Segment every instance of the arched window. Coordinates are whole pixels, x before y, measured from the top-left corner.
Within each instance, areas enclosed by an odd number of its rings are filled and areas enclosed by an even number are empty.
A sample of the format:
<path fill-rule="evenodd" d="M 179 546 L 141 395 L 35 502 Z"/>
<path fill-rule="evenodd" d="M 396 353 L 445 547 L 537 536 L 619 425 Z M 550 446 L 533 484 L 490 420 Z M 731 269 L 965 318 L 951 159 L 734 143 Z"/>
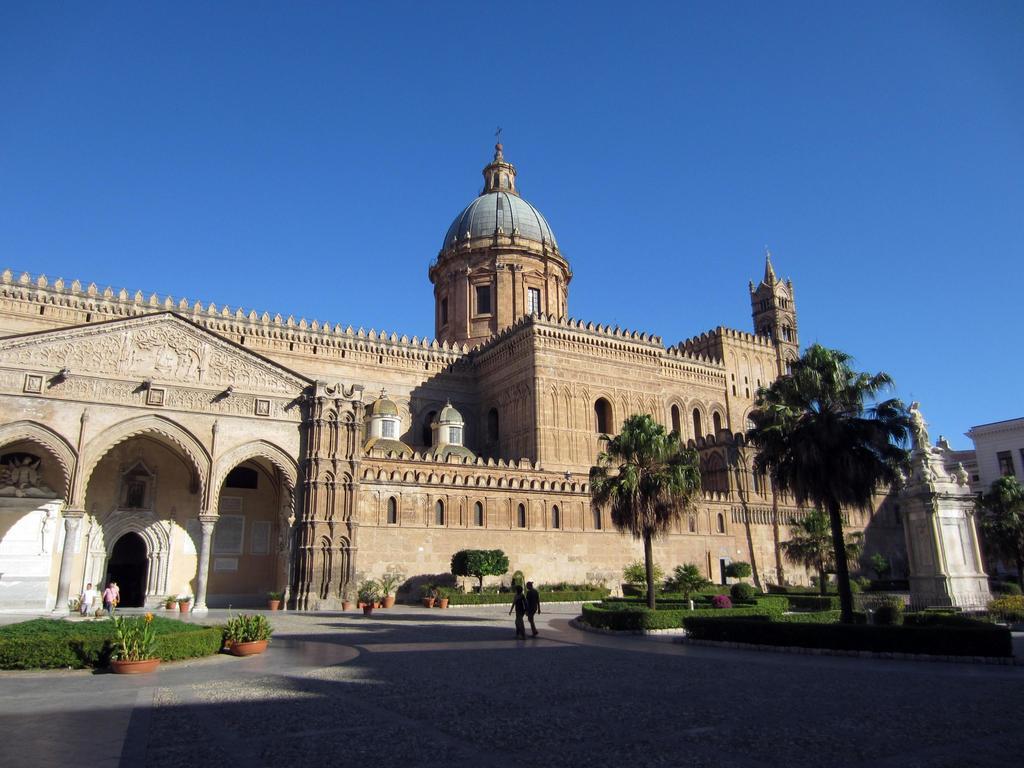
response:
<path fill-rule="evenodd" d="M 681 422 L 681 417 L 679 408 L 677 405 L 673 404 L 671 408 L 671 418 L 672 430 L 678 434 L 680 438 L 682 438 Z"/>
<path fill-rule="evenodd" d="M 423 422 L 421 433 L 421 444 L 428 447 L 432 446 L 432 428 L 431 426 L 437 414 L 437 411 L 431 411 L 427 413 Z"/>
<path fill-rule="evenodd" d="M 690 533 L 697 533 L 697 524 L 696 517 L 690 514 L 688 522 L 688 529 Z"/>
<path fill-rule="evenodd" d="M 387 503 L 387 523 L 391 525 L 398 523 L 398 507 L 396 497 L 389 497 Z"/>
<path fill-rule="evenodd" d="M 558 505 L 553 505 L 551 511 L 551 527 L 554 529 L 560 529 L 560 511 Z"/>
<path fill-rule="evenodd" d="M 717 435 L 722 429 L 722 419 L 720 413 L 714 412 L 712 417 L 713 419 L 714 434 Z"/>
<path fill-rule="evenodd" d="M 435 525 L 441 526 L 445 525 L 445 508 L 443 500 L 438 500 L 435 505 Z"/>
<path fill-rule="evenodd" d="M 602 517 L 601 512 L 598 508 L 593 511 L 593 526 L 595 530 L 602 530 Z"/>
<path fill-rule="evenodd" d="M 717 529 L 718 533 L 725 533 L 725 519 L 723 513 L 719 512 L 717 515 Z"/>
<path fill-rule="evenodd" d="M 728 484 L 727 471 L 724 463 L 721 457 L 716 453 L 709 456 L 706 462 L 702 464 L 701 471 L 703 489 L 709 491 L 723 493 L 728 490 Z"/>
<path fill-rule="evenodd" d="M 612 411 L 610 403 L 604 398 L 600 398 L 594 403 L 595 419 L 595 428 L 597 433 L 602 434 L 607 434 L 611 432 L 612 416 Z"/>
<path fill-rule="evenodd" d="M 477 501 L 474 505 L 474 525 L 481 528 L 484 524 L 484 510 L 481 502 Z"/>
<path fill-rule="evenodd" d="M 517 527 L 522 528 L 526 528 L 527 523 L 525 506 L 523 504 L 519 504 L 517 510 Z"/>
<path fill-rule="evenodd" d="M 704 436 L 702 425 L 701 415 L 699 409 L 695 408 L 692 413 L 692 417 L 694 430 L 694 437 L 699 438 Z"/>
<path fill-rule="evenodd" d="M 491 443 L 498 443 L 500 438 L 499 419 L 499 415 L 496 408 L 491 408 L 488 413 L 487 418 L 487 429 L 488 441 Z"/>

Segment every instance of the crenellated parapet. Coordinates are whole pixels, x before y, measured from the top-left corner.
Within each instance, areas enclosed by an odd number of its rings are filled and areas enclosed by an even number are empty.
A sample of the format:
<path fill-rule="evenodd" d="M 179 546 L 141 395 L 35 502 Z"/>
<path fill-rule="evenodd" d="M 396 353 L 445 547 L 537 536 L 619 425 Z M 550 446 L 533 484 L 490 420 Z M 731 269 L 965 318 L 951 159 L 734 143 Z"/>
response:
<path fill-rule="evenodd" d="M 32 276 L 26 271 L 17 276 L 8 269 L 0 273 L 0 300 L 29 304 L 39 308 L 29 314 L 38 319 L 56 324 L 73 325 L 167 311 L 172 311 L 215 332 L 248 340 L 254 337 L 274 341 L 303 344 L 340 353 L 348 351 L 450 365 L 462 359 L 470 350 L 468 345 L 372 329 L 368 330 L 328 322 L 244 309 L 152 293 L 147 296 L 141 291 L 115 290 L 111 287 L 100 288 L 94 283 L 83 285 L 78 279 L 68 283 L 59 278 L 51 282 L 45 275 Z"/>

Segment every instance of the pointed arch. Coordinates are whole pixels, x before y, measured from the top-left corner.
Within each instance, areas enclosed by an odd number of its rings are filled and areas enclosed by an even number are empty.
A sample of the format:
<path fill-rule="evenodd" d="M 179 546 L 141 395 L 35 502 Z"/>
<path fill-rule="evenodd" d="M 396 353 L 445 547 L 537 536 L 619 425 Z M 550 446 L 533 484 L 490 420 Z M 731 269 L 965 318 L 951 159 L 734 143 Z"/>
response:
<path fill-rule="evenodd" d="M 80 460 L 80 471 L 76 478 L 73 493 L 73 504 L 82 505 L 91 475 L 100 460 L 120 443 L 137 436 L 155 435 L 177 446 L 190 460 L 198 475 L 200 495 L 204 499 L 209 485 L 211 458 L 207 449 L 191 431 L 164 416 L 149 414 L 125 420 L 113 425 L 91 439 L 84 448 Z"/>
<path fill-rule="evenodd" d="M 45 425 L 29 420 L 22 420 L 0 426 L 0 448 L 7 445 L 21 441 L 28 441 L 40 446 L 55 459 L 62 468 L 64 479 L 63 494 L 69 494 L 71 490 L 70 485 L 77 459 L 76 452 L 68 442 L 59 434 Z"/>
<path fill-rule="evenodd" d="M 294 491 L 297 485 L 298 477 L 298 466 L 296 461 L 280 447 L 268 441 L 262 440 L 257 440 L 236 446 L 222 454 L 218 459 L 213 474 L 213 480 L 211 487 L 215 493 L 219 491 L 229 472 L 235 467 L 250 459 L 261 458 L 265 459 L 280 471 L 290 489 Z"/>

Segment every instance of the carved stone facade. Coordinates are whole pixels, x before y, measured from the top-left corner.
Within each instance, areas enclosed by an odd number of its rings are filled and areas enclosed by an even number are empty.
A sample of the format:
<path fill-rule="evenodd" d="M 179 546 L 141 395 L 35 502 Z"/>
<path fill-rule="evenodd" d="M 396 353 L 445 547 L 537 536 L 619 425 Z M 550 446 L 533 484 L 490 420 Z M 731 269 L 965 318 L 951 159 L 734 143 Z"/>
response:
<path fill-rule="evenodd" d="M 258 603 L 266 591 L 286 590 L 289 605 L 304 609 L 336 608 L 358 579 L 397 569 L 410 577 L 447 572 L 452 552 L 465 547 L 501 548 L 536 581 L 618 581 L 622 568 L 642 551 L 589 506 L 588 472 L 601 446 L 599 438 L 632 413 L 650 413 L 700 450 L 705 493 L 699 508 L 655 547 L 660 565 L 696 562 L 717 582 L 731 560 L 753 561 L 763 582 L 780 579 L 777 540 L 797 511 L 749 471 L 750 459 L 736 435 L 743 432 L 758 388 L 778 377 L 798 352 L 793 284 L 777 279 L 769 260 L 761 284 L 750 289 L 755 334 L 719 327 L 669 347 L 657 336 L 568 319 L 569 262 L 543 217 L 517 195 L 516 171 L 499 149 L 485 171 L 485 190 L 453 223 L 431 268 L 439 340 L 428 340 L 157 296 L 3 272 L 0 284 L 0 563 L 0 604 L 62 606 L 88 582 L 106 581 L 117 567 L 137 581 L 141 603 L 154 606 L 169 593 L 193 593 L 197 606 Z M 388 410 L 369 443 L 368 420 L 380 390 L 387 390 Z M 5 585 L 26 573 L 36 584 L 14 602 Z M 440 423 L 459 450 L 434 451 Z M 805 579 L 802 570 L 788 568 L 787 579 Z M 449 405 L 460 420 L 440 418 Z"/>

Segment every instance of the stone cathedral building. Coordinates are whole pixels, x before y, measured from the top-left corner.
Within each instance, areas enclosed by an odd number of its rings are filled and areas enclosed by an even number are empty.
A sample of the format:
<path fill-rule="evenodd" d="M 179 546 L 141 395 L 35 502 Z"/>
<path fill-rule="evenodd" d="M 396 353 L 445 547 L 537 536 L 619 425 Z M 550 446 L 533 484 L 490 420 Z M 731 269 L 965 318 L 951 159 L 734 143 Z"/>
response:
<path fill-rule="evenodd" d="M 766 582 L 777 579 L 776 514 L 785 521 L 795 510 L 750 472 L 748 450 L 732 436 L 743 431 L 758 387 L 772 382 L 798 354 L 798 325 L 793 283 L 777 277 L 768 258 L 759 285 L 749 284 L 754 333 L 720 327 L 668 346 L 657 336 L 568 319 L 572 265 L 543 215 L 518 194 L 517 173 L 498 144 L 479 196 L 454 218 L 428 271 L 435 299 L 436 340 L 412 338 L 58 280 L 4 272 L 0 282 L 0 608 L 61 608 L 89 582 L 119 581 L 125 605 L 155 605 L 167 595 L 192 594 L 197 608 L 262 603 L 268 590 L 286 591 L 289 605 L 301 609 L 334 609 L 359 579 L 397 570 L 409 577 L 447 572 L 452 552 L 469 547 L 504 549 L 513 566 L 537 581 L 603 581 L 617 586 L 623 565 L 642 556 L 641 545 L 612 528 L 607 513 L 591 510 L 587 476 L 602 443 L 630 413 L 650 413 L 700 449 L 704 496 L 696 511 L 655 547 L 659 564 L 697 563 L 717 582 L 731 560 L 753 561 Z"/>

